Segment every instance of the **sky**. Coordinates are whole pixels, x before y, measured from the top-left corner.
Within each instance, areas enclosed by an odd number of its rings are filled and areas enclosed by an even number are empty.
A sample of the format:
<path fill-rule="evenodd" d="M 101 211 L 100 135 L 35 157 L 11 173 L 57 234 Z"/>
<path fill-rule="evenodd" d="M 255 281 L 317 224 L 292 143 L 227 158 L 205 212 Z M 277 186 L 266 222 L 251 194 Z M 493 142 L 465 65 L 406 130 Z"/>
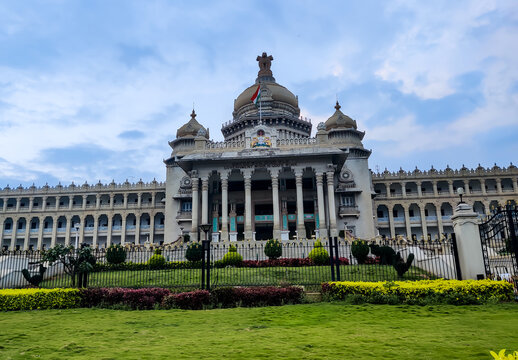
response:
<path fill-rule="evenodd" d="M 298 96 L 301 115 L 311 119 L 314 128 L 333 114 L 336 100 L 340 101 L 342 111 L 357 121 L 359 130 L 365 131 L 364 146 L 373 151 L 368 164 L 373 171 L 389 171 L 453 167 L 507 166 L 518 159 L 518 1 L 475 1 L 208 1 L 54 0 L 38 1 L 3 0 L 0 4 L 0 188 L 17 186 L 98 183 L 165 180 L 164 160 L 172 153 L 167 141 L 175 139 L 177 129 L 189 120 L 194 105 L 199 123 L 209 128 L 214 141 L 222 141 L 221 125 L 232 118 L 234 99 L 256 79 L 258 68 L 255 58 L 263 52 L 273 55 L 272 70 L 277 81 Z"/>

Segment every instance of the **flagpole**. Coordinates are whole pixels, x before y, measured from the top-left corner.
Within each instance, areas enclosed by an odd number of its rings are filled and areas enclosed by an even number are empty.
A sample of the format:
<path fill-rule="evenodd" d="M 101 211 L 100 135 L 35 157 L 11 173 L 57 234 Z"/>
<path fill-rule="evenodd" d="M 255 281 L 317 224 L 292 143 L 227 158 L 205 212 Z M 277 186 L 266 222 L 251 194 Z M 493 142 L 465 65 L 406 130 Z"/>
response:
<path fill-rule="evenodd" d="M 260 124 L 262 124 L 262 98 L 261 96 L 259 100 L 260 106 L 259 112 L 260 118 Z"/>

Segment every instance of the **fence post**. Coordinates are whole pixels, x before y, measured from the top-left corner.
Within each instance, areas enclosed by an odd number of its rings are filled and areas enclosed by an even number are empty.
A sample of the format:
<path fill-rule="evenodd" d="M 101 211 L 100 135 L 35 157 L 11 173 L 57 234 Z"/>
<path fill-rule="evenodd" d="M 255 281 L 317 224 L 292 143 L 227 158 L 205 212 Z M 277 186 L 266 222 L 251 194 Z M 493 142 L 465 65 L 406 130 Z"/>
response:
<path fill-rule="evenodd" d="M 334 263 L 333 238 L 331 237 L 329 237 L 329 246 L 330 258 L 331 276 L 331 281 L 335 281 L 335 272 Z"/>
<path fill-rule="evenodd" d="M 210 252 L 211 245 L 210 240 L 206 240 L 207 253 L 206 272 L 206 290 L 209 290 L 210 292 L 210 273 L 211 261 L 210 256 L 211 250 Z"/>
<path fill-rule="evenodd" d="M 455 264 L 457 279 L 458 280 L 462 280 L 462 275 L 460 266 L 458 250 L 456 237 L 455 233 L 452 233 L 451 236 L 453 252 Z"/>
<path fill-rule="evenodd" d="M 205 253 L 206 255 L 205 241 L 202 241 L 202 252 L 201 275 L 201 288 L 203 291 L 205 284 Z"/>
<path fill-rule="evenodd" d="M 334 241 L 335 255 L 336 274 L 336 277 L 337 281 L 340 281 L 340 262 L 338 244 L 339 242 L 338 237 L 334 237 Z"/>
<path fill-rule="evenodd" d="M 518 241 L 516 233 L 516 229 L 514 225 L 513 216 L 513 209 L 509 206 L 506 210 L 506 214 L 508 218 L 509 229 L 511 245 L 511 249 L 513 250 L 515 259 L 515 264 L 517 264 L 518 266 Z"/>

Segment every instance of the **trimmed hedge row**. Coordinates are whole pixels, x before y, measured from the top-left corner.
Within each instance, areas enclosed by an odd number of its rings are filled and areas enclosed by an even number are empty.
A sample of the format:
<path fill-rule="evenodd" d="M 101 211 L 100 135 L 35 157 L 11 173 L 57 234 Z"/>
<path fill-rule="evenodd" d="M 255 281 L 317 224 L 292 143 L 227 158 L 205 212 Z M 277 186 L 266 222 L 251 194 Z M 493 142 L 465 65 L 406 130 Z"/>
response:
<path fill-rule="evenodd" d="M 197 269 L 201 268 L 201 261 L 177 261 L 173 262 L 167 262 L 158 265 L 153 263 L 152 267 L 149 263 L 137 263 L 127 262 L 118 264 L 102 263 L 98 263 L 94 265 L 93 272 L 127 270 L 132 270 L 136 271 L 141 270 L 156 270 L 179 269 Z M 283 258 L 279 259 L 257 260 L 241 260 L 239 267 L 249 268 L 266 267 L 294 267 L 317 266 L 313 260 L 309 258 Z M 213 263 L 213 266 L 217 268 L 222 268 L 230 265 L 222 260 L 218 260 Z M 349 265 L 349 258 L 340 257 L 339 261 L 341 265 Z"/>
<path fill-rule="evenodd" d="M 59 309 L 80 307 L 82 299 L 79 289 L 65 289 L 57 288 L 55 289 L 6 289 L 0 290 L 0 311 L 21 310 L 46 309 Z"/>
<path fill-rule="evenodd" d="M 160 308 L 167 309 L 175 308 L 186 309 L 195 309 L 244 306 L 242 307 L 273 306 L 287 304 L 294 304 L 302 302 L 303 296 L 303 290 L 299 287 L 287 287 L 283 288 L 271 287 L 259 287 L 257 288 L 219 288 L 212 291 L 200 290 L 174 294 L 169 289 L 161 288 L 147 288 L 139 289 L 117 288 L 56 289 L 38 289 L 0 290 L 0 311 L 63 308 L 90 307 L 136 309 L 143 310 Z"/>
<path fill-rule="evenodd" d="M 513 284 L 504 281 L 482 280 L 449 280 L 440 279 L 436 280 L 405 281 L 387 282 L 330 282 L 322 284 L 322 295 L 331 300 L 346 300 L 350 298 L 371 302 L 383 301 L 391 303 L 420 303 L 421 300 L 441 303 L 462 304 L 478 304 L 490 301 L 510 301 L 513 297 Z"/>

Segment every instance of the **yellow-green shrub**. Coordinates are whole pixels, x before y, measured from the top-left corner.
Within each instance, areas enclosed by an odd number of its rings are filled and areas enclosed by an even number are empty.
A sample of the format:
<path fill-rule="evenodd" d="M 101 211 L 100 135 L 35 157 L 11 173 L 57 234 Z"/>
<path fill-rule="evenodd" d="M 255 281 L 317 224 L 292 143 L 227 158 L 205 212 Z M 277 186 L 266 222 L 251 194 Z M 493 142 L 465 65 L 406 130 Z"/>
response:
<path fill-rule="evenodd" d="M 0 311 L 19 310 L 47 309 L 56 308 L 70 308 L 79 307 L 81 303 L 80 291 L 77 289 L 62 289 L 58 288 L 56 289 L 6 289 L 0 290 Z"/>
<path fill-rule="evenodd" d="M 397 295 L 401 300 L 420 299 L 433 296 L 439 299 L 453 296 L 460 297 L 472 298 L 482 302 L 492 298 L 501 301 L 510 301 L 513 296 L 513 284 L 504 281 L 482 280 L 448 280 L 440 279 L 438 280 L 404 281 L 388 282 L 355 282 L 349 281 L 324 283 L 322 286 L 322 292 L 326 294 L 332 299 L 344 299 L 349 295 L 360 295 L 366 297 L 381 295 Z"/>

